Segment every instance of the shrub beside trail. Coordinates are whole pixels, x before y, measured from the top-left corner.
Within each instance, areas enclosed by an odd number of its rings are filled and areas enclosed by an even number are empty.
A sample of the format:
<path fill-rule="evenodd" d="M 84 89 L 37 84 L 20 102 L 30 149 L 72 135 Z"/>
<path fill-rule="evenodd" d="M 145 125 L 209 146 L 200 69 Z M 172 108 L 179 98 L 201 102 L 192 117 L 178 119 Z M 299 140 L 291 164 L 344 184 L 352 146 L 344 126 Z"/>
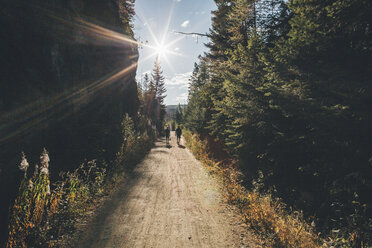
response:
<path fill-rule="evenodd" d="M 41 166 L 35 165 L 32 175 L 30 172 L 28 162 L 25 154 L 23 154 L 19 168 L 24 172 L 24 177 L 19 187 L 19 193 L 11 209 L 9 228 L 9 234 L 6 248 L 25 247 L 57 247 L 64 238 L 72 233 L 75 229 L 75 224 L 85 216 L 90 210 L 94 209 L 99 199 L 103 196 L 107 194 L 119 184 L 125 177 L 125 173 L 134 165 L 143 158 L 144 154 L 150 149 L 153 143 L 153 138 L 151 134 L 144 133 L 138 134 L 134 128 L 133 120 L 127 114 L 123 120 L 122 124 L 123 132 L 123 142 L 120 151 L 118 152 L 116 161 L 111 164 L 100 160 L 93 160 L 84 162 L 75 171 L 64 173 L 60 173 L 60 180 L 51 183 L 49 171 L 54 169 L 49 167 L 50 160 L 48 152 L 45 148 L 40 157 L 40 162 Z"/>

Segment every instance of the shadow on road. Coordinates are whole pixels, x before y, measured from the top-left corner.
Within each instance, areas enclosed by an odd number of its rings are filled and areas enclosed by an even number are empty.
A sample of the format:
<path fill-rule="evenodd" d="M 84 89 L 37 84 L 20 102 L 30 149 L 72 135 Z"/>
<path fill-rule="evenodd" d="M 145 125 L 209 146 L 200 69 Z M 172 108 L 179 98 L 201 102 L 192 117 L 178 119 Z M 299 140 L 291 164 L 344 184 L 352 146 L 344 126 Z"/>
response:
<path fill-rule="evenodd" d="M 88 225 L 89 225 L 88 231 L 79 235 L 81 237 L 76 241 L 78 242 L 72 246 L 75 247 L 91 247 L 95 244 L 97 240 L 97 236 L 100 237 L 100 242 L 101 247 L 106 247 L 106 242 L 110 240 L 107 236 L 107 230 L 105 230 L 105 223 L 112 215 L 119 206 L 125 204 L 125 200 L 131 191 L 132 187 L 137 183 L 138 179 L 142 177 L 142 172 L 140 172 L 133 170 L 127 177 L 125 185 L 124 184 L 107 200 L 104 203 L 97 211 L 93 218 Z"/>
<path fill-rule="evenodd" d="M 123 181 L 115 192 L 106 200 L 104 202 L 102 206 L 98 208 L 92 219 L 88 222 L 87 231 L 79 234 L 79 239 L 71 246 L 74 247 L 85 248 L 96 247 L 97 237 L 99 237 L 100 247 L 106 247 L 107 243 L 110 239 L 112 230 L 106 229 L 106 225 L 107 221 L 118 217 L 114 216 L 116 210 L 121 207 L 125 207 L 127 202 L 128 197 L 133 188 L 143 176 L 143 171 L 137 169 L 140 163 L 135 165 L 133 169 L 128 172 L 127 177 Z M 151 153 L 144 158 L 156 161 L 157 159 Z M 164 152 L 157 150 L 153 150 L 152 153 L 157 152 Z M 156 145 L 158 147 L 162 146 Z"/>

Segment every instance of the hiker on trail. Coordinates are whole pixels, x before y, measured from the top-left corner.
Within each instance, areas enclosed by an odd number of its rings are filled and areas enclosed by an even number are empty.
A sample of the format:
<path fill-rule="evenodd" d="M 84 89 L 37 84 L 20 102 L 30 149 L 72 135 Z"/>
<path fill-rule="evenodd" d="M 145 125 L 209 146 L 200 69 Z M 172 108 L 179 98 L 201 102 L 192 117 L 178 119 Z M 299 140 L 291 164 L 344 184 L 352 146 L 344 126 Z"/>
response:
<path fill-rule="evenodd" d="M 166 141 L 167 144 L 169 144 L 170 132 L 169 126 L 168 126 L 165 131 Z"/>
<path fill-rule="evenodd" d="M 179 125 L 176 130 L 177 142 L 177 144 L 179 144 L 181 139 L 182 131 Z"/>

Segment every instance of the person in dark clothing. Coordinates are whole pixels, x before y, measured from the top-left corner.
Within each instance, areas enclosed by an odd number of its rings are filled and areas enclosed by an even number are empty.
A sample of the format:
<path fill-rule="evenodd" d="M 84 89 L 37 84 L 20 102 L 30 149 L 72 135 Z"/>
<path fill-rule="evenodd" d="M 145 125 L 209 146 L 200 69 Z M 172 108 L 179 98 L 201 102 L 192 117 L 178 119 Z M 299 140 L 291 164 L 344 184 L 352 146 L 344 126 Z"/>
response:
<path fill-rule="evenodd" d="M 170 132 L 170 130 L 168 126 L 165 131 L 166 141 L 167 144 L 169 144 Z"/>
<path fill-rule="evenodd" d="M 180 142 L 181 137 L 182 133 L 182 131 L 180 127 L 179 125 L 176 130 L 177 142 L 178 145 Z"/>

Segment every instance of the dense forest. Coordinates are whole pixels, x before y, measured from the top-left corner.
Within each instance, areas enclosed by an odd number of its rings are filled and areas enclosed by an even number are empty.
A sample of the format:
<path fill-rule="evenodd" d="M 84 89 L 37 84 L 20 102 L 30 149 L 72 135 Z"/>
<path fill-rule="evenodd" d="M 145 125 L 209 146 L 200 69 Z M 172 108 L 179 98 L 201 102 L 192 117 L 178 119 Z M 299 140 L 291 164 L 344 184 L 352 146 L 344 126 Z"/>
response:
<path fill-rule="evenodd" d="M 221 147 L 238 162 L 238 166 L 245 176 L 244 183 L 248 188 L 254 186 L 250 183 L 260 181 L 260 190 L 280 197 L 290 209 L 303 210 L 306 219 L 324 237 L 331 233 L 340 236 L 345 235 L 356 247 L 372 245 L 372 219 L 372 131 L 372 90 L 371 86 L 372 70 L 372 2 L 367 0 L 233 0 L 215 0 L 218 9 L 212 12 L 212 27 L 209 33 L 210 42 L 205 45 L 210 49 L 196 64 L 190 83 L 188 105 L 183 114 L 182 123 L 193 132 L 208 140 L 210 149 Z"/>
<path fill-rule="evenodd" d="M 141 119 L 139 111 L 141 104 L 135 79 L 138 57 L 137 45 L 134 39 L 131 22 L 134 12 L 134 0 L 119 0 L 103 1 L 99 0 L 47 1 L 36 0 L 24 1 L 2 0 L 1 14 L 0 18 L 2 26 L 1 38 L 0 109 L 0 238 L 0 245 L 3 245 L 8 233 L 9 209 L 17 195 L 17 191 L 24 174 L 18 170 L 22 152 L 27 155 L 28 163 L 24 157 L 22 164 L 26 170 L 29 164 L 33 167 L 38 164 L 41 152 L 45 149 L 42 155 L 41 166 L 47 167 L 51 157 L 50 179 L 55 181 L 60 171 L 72 171 L 79 167 L 80 163 L 94 159 L 98 166 L 106 166 L 117 159 L 117 153 L 123 149 L 122 142 L 123 125 L 133 128 L 132 119 L 136 125 Z M 30 174 L 35 169 L 29 168 Z"/>

